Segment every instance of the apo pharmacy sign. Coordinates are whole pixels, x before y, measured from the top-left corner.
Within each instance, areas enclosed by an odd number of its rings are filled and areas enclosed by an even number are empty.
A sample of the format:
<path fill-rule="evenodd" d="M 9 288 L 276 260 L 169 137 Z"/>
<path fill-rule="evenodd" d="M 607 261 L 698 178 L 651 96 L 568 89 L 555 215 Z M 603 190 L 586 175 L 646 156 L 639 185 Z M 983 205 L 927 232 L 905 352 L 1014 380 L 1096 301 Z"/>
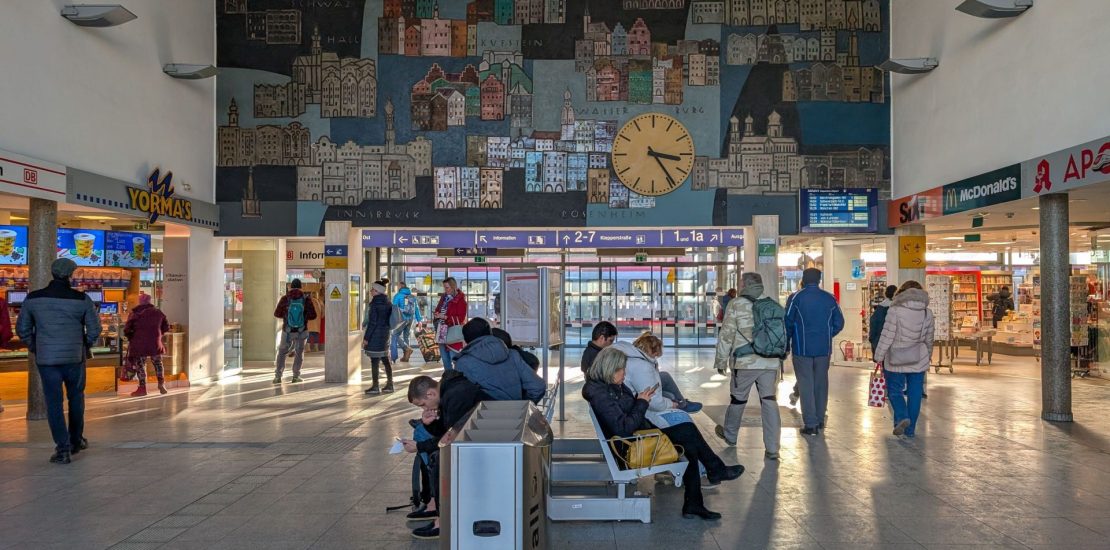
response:
<path fill-rule="evenodd" d="M 66 167 L 1 150 L 0 151 L 0 192 L 16 195 L 58 201 L 65 199 L 67 186 Z"/>
<path fill-rule="evenodd" d="M 1027 161 L 1022 164 L 1023 183 L 1022 190 L 1022 197 L 1035 197 L 1045 193 L 1065 191 L 1089 185 L 1110 181 L 1110 136 Z"/>

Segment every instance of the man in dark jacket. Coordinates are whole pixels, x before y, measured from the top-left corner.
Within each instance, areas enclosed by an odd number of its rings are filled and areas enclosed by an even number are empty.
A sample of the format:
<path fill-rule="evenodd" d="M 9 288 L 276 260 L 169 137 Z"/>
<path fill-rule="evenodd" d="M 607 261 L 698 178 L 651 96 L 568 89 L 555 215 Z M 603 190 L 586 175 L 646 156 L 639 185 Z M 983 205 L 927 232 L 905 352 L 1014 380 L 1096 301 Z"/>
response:
<path fill-rule="evenodd" d="M 462 332 L 467 345 L 455 358 L 455 368 L 473 382 L 479 385 L 485 393 L 495 400 L 515 400 L 526 399 L 538 404 L 546 392 L 546 382 L 531 369 L 518 352 L 507 347 L 502 340 L 492 335 L 491 328 L 488 322 L 481 318 L 473 318 L 463 326 Z"/>
<path fill-rule="evenodd" d="M 282 335 L 275 362 L 275 373 L 274 384 L 281 384 L 286 358 L 292 349 L 294 355 L 292 383 L 301 382 L 300 375 L 304 350 L 309 334 L 307 322 L 317 317 L 313 301 L 302 290 L 302 282 L 298 279 L 293 279 L 290 285 L 290 290 L 280 299 L 273 315 L 282 320 Z"/>
<path fill-rule="evenodd" d="M 447 370 L 438 383 L 428 376 L 418 376 L 411 380 L 408 391 L 409 402 L 423 409 L 421 421 L 432 438 L 418 442 L 406 439 L 401 440 L 404 449 L 411 453 L 426 453 L 430 456 L 429 465 L 429 484 L 432 488 L 433 496 L 425 510 L 418 515 L 411 515 L 410 519 L 435 519 L 431 523 L 413 530 L 412 536 L 419 539 L 434 539 L 439 537 L 438 500 L 439 476 L 439 443 L 449 444 L 456 433 L 450 431 L 466 419 L 469 414 L 481 401 L 492 400 L 479 386 L 466 378 L 464 374 L 456 370 Z"/>
<path fill-rule="evenodd" d="M 600 351 L 613 343 L 616 339 L 618 333 L 616 327 L 611 323 L 607 321 L 600 321 L 593 329 L 591 339 L 581 358 L 581 367 L 584 373 L 589 369 L 597 355 Z"/>
<path fill-rule="evenodd" d="M 792 359 L 801 397 L 804 426 L 801 433 L 805 435 L 816 435 L 823 429 L 828 397 L 828 373 L 832 349 L 832 339 L 844 328 L 844 317 L 833 295 L 819 288 L 822 272 L 814 267 L 803 270 L 802 281 L 803 288 L 791 296 L 787 303 L 785 320 L 787 333 L 791 341 Z"/>
<path fill-rule="evenodd" d="M 87 442 L 83 436 L 84 412 L 84 393 L 86 380 L 85 363 L 88 351 L 97 341 L 102 330 L 94 303 L 86 294 L 71 288 L 70 279 L 77 266 L 72 260 L 64 258 L 53 261 L 51 268 L 53 279 L 45 288 L 30 293 L 23 303 L 17 323 L 17 333 L 34 357 L 43 386 L 49 424 L 56 447 L 55 454 L 50 458 L 51 463 L 66 464 L 71 463 L 71 455 L 87 448 Z M 62 400 L 63 385 L 69 407 L 69 425 L 67 429 Z"/>
<path fill-rule="evenodd" d="M 892 304 L 892 300 L 898 288 L 896 285 L 888 285 L 885 290 L 880 303 L 875 306 L 869 319 L 868 332 L 868 339 L 873 354 L 878 345 L 889 308 Z"/>

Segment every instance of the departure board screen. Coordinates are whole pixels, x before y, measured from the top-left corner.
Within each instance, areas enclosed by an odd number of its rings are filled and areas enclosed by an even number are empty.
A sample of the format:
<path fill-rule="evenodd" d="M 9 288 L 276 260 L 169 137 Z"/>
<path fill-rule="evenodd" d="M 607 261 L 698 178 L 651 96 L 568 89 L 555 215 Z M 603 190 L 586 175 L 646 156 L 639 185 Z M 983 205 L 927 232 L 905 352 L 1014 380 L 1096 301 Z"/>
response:
<path fill-rule="evenodd" d="M 802 232 L 846 233 L 859 232 L 876 232 L 877 225 L 878 189 L 802 189 L 800 196 L 800 228 Z"/>

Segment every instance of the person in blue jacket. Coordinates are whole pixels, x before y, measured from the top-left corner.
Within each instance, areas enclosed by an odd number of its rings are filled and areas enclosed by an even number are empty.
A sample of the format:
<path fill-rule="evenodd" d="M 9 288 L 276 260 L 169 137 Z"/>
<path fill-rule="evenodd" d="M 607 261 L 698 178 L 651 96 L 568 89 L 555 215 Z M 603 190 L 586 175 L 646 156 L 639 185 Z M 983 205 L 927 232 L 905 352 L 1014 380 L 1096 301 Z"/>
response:
<path fill-rule="evenodd" d="M 422 316 L 415 297 L 405 282 L 399 282 L 397 291 L 392 300 L 392 304 L 401 310 L 403 322 L 391 335 L 390 352 L 390 357 L 393 362 L 408 362 L 412 352 L 412 348 L 409 342 L 410 335 L 412 331 L 413 323 L 422 323 Z M 399 350 L 403 350 L 403 355 L 398 359 Z"/>
<path fill-rule="evenodd" d="M 879 302 L 874 308 L 869 321 L 868 340 L 873 353 L 878 346 L 888 310 L 892 304 L 892 300 L 898 288 L 896 285 L 889 285 L 886 288 Z"/>
<path fill-rule="evenodd" d="M 791 296 L 787 303 L 785 323 L 790 340 L 793 364 L 798 383 L 801 400 L 804 425 L 801 434 L 806 435 L 817 435 L 824 426 L 828 397 L 828 374 L 832 349 L 832 340 L 844 327 L 844 317 L 834 296 L 819 287 L 822 276 L 821 270 L 810 268 L 803 271 L 802 280 L 803 288 Z"/>

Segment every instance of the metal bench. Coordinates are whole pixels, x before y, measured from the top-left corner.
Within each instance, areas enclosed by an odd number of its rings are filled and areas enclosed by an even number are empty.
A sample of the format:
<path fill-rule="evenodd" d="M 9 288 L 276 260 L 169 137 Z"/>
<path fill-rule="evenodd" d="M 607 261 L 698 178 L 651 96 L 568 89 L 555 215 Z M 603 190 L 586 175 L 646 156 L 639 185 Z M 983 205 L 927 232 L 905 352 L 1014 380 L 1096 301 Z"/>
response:
<path fill-rule="evenodd" d="M 671 474 L 677 487 L 682 485 L 682 477 L 689 464 L 684 456 L 676 463 L 637 469 L 622 469 L 591 408 L 589 413 L 597 439 L 556 439 L 552 446 L 552 468 L 547 506 L 548 516 L 552 521 L 613 521 L 636 520 L 646 523 L 651 523 L 651 497 L 630 491 L 630 486 L 636 484 L 640 478 L 662 473 Z"/>

